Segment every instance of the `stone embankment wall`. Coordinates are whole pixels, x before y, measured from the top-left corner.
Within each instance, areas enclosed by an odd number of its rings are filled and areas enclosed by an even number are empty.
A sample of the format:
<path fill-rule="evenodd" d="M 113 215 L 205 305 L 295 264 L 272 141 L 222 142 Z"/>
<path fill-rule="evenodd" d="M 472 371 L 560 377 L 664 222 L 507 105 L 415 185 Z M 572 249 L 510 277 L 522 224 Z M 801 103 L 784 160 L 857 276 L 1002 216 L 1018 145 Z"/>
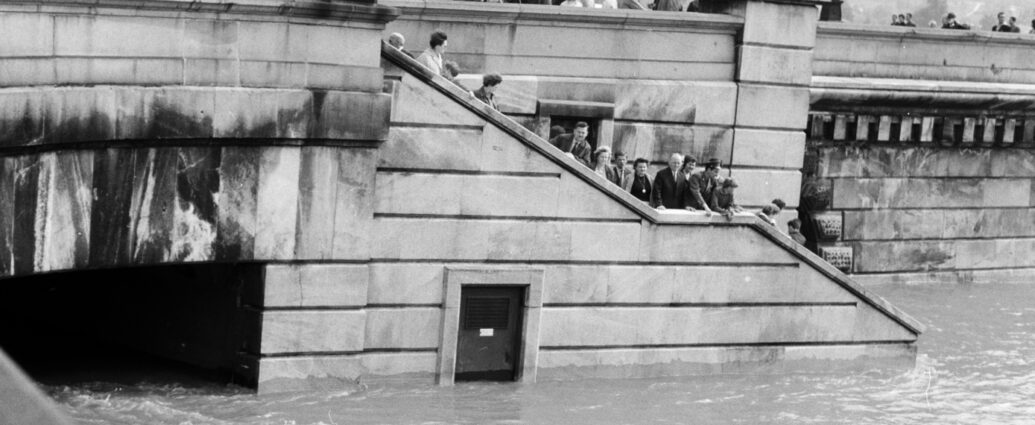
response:
<path fill-rule="evenodd" d="M 391 50 L 381 53 L 379 37 L 396 10 L 375 5 L 261 1 L 244 4 L 98 0 L 88 8 L 80 2 L 4 2 L 0 32 L 9 42 L 1 46 L 0 133 L 0 276 L 11 277 L 81 269 L 192 263 L 254 263 L 262 272 L 242 277 L 241 298 L 224 297 L 249 314 L 241 325 L 252 331 L 241 366 L 262 392 L 373 378 L 451 379 L 451 331 L 456 325 L 455 291 L 467 283 L 526 283 L 523 379 L 598 376 L 654 376 L 723 371 L 843 368 L 842 360 L 914 361 L 918 324 L 753 216 L 725 218 L 653 211 L 553 149 L 532 132 L 485 106 Z M 718 116 L 720 132 L 767 131 L 791 136 L 802 132 L 806 108 L 803 87 L 784 87 L 777 76 L 761 76 L 748 85 L 670 80 L 654 90 L 694 101 L 670 123 L 629 122 L 652 133 L 666 126 L 693 130 L 694 117 Z M 749 2 L 741 10 L 750 44 L 773 23 L 772 14 L 808 19 L 810 7 Z M 718 57 L 732 58 L 732 34 L 742 18 L 690 18 L 715 24 L 696 42 L 723 43 Z M 613 103 L 626 117 L 653 116 L 661 107 L 639 94 Z M 735 67 L 726 59 L 718 59 L 663 72 L 713 71 L 716 79 L 729 78 Z M 604 93 L 620 90 L 630 65 L 607 62 Z M 782 115 L 756 118 L 762 104 L 793 99 Z M 758 51 L 791 57 L 809 49 L 756 46 Z M 778 43 L 812 43 L 795 29 Z M 393 69 L 386 85 L 381 54 L 406 71 Z M 759 157 L 783 150 L 780 143 L 754 151 Z M 631 26 L 639 12 L 614 12 Z M 710 99 L 724 102 L 721 109 L 704 108 Z M 635 94 L 656 84 L 648 82 L 627 91 Z M 662 15 L 655 26 L 673 25 Z"/>
<path fill-rule="evenodd" d="M 1035 65 L 1029 53 L 1035 42 L 1035 36 L 921 29 L 879 28 L 838 24 L 821 24 L 817 41 L 806 174 L 815 173 L 819 193 L 815 215 L 820 226 L 819 243 L 826 257 L 865 282 L 971 282 L 1031 281 L 1035 276 L 1035 265 L 1030 254 L 1035 248 L 1035 184 Z"/>
<path fill-rule="evenodd" d="M 112 267 L 111 277 L 147 284 L 146 273 L 164 273 L 157 268 L 119 275 L 117 268 L 192 263 L 204 274 L 206 262 L 366 262 L 370 257 L 376 148 L 387 137 L 391 96 L 382 93 L 379 38 L 384 25 L 398 11 L 374 5 L 295 2 L 288 8 L 278 1 L 251 1 L 246 4 L 164 1 L 100 1 L 88 4 L 74 1 L 9 1 L 0 6 L 0 142 L 0 277 L 21 277 L 50 272 Z M 128 312 L 120 319 L 132 324 L 123 343 L 186 362 L 232 370 L 255 383 L 264 346 L 257 344 L 223 349 L 219 344 L 198 344 L 199 337 L 223 326 L 243 328 L 248 340 L 290 325 L 296 318 L 291 311 L 265 311 L 261 294 L 256 300 L 220 294 L 220 304 L 188 300 L 146 291 L 125 291 L 111 310 Z M 244 293 L 263 293 L 261 272 L 243 282 Z M 320 286 L 323 268 L 306 273 L 307 281 Z M 186 272 L 184 286 L 206 282 Z M 54 280 L 76 279 L 76 272 L 49 276 Z M 141 330 L 169 328 L 175 321 L 176 333 Z M 166 274 L 150 280 L 153 285 L 172 279 Z M 189 326 L 207 320 L 212 329 Z M 72 310 L 51 312 L 52 316 L 72 315 Z M 232 314 L 223 309 L 241 309 L 244 317 Z M 210 297 L 212 293 L 198 290 L 194 297 Z M 214 363 L 205 359 L 234 357 Z"/>
<path fill-rule="evenodd" d="M 328 348 L 326 335 L 315 331 L 302 341 L 286 332 L 276 345 L 296 351 L 297 356 L 262 359 L 260 381 L 275 386 L 280 377 L 332 376 L 339 371 L 365 371 L 367 376 L 410 374 L 415 378 L 438 379 L 445 344 L 443 315 L 449 318 L 448 283 L 451 273 L 540 273 L 542 293 L 529 295 L 533 328 L 521 343 L 534 346 L 536 378 L 667 376 L 725 371 L 795 370 L 847 366 L 822 360 L 896 359 L 911 363 L 917 329 L 912 321 L 858 287 L 781 234 L 748 216 L 732 221 L 678 213 L 658 214 L 561 154 L 532 133 L 485 106 L 460 89 L 414 64 L 405 71 L 389 71 L 393 104 L 391 133 L 379 152 L 374 213 L 375 235 L 368 281 L 356 290 L 366 291 L 367 303 L 356 311 L 331 312 L 366 322 L 365 333 Z M 327 300 L 328 289 L 302 287 L 298 296 L 293 282 L 281 284 L 293 305 L 302 299 Z M 326 349 L 358 354 L 334 356 L 320 355 Z M 399 63 L 402 54 L 386 49 Z"/>
<path fill-rule="evenodd" d="M 652 172 L 665 166 L 671 152 L 693 154 L 701 161 L 718 157 L 740 183 L 738 201 L 755 209 L 779 197 L 793 207 L 797 205 L 811 62 L 817 13 L 812 7 L 782 7 L 755 1 L 728 14 L 662 13 L 647 11 L 589 10 L 532 5 L 390 0 L 381 3 L 398 7 L 404 14 L 387 26 L 384 35 L 397 31 L 407 37 L 407 48 L 416 54 L 427 47 L 429 34 L 440 29 L 450 35 L 446 58 L 458 61 L 465 74 L 459 79 L 471 91 L 480 87 L 482 73 L 496 72 L 506 80 L 496 91 L 501 111 L 546 139 L 552 119 L 578 117 L 598 125 L 597 143 L 626 153 L 631 161 L 639 156 L 652 161 Z"/>

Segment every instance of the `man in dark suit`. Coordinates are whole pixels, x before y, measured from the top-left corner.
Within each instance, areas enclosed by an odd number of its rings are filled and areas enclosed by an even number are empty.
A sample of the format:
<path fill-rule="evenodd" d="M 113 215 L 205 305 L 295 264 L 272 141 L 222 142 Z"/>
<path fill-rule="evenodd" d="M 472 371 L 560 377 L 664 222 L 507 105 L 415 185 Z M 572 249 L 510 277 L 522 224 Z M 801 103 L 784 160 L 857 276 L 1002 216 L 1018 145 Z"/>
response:
<path fill-rule="evenodd" d="M 712 158 L 705 165 L 705 170 L 701 172 L 691 175 L 687 185 L 686 204 L 694 209 L 704 210 L 709 216 L 712 212 L 706 200 L 710 200 L 715 191 L 718 186 L 718 176 L 721 169 L 721 163 L 718 159 Z"/>
<path fill-rule="evenodd" d="M 622 152 L 619 151 L 614 153 L 615 161 L 615 167 L 617 171 L 616 184 L 620 187 L 624 187 L 626 182 L 629 180 L 633 172 L 626 168 L 626 155 Z"/>
<path fill-rule="evenodd" d="M 587 122 L 578 122 L 572 134 L 562 134 L 550 140 L 550 143 L 587 167 L 592 168 L 591 163 L 591 159 L 592 149 L 586 139 L 589 133 Z"/>
<path fill-rule="evenodd" d="M 681 209 L 685 207 L 684 199 L 684 195 L 686 188 L 686 181 L 678 174 L 683 162 L 683 155 L 675 153 L 670 156 L 668 163 L 669 167 L 662 170 L 658 171 L 654 179 L 651 197 L 651 206 L 660 210 L 672 208 Z"/>

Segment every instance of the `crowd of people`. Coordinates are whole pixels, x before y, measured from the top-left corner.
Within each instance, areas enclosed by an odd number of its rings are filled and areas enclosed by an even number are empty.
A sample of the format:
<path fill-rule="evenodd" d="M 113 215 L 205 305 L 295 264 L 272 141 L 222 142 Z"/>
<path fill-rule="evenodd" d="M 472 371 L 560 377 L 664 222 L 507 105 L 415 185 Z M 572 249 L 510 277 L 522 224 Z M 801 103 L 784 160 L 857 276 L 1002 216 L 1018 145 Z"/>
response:
<path fill-rule="evenodd" d="M 483 76 L 482 85 L 479 89 L 472 91 L 466 89 L 457 79 L 462 70 L 456 61 L 448 61 L 444 59 L 444 54 L 448 44 L 448 35 L 441 31 L 434 31 L 430 37 L 429 46 L 420 55 L 416 55 L 405 49 L 405 37 L 399 33 L 392 33 L 388 38 L 387 43 L 396 49 L 411 57 L 435 74 L 440 75 L 454 84 L 462 88 L 481 101 L 494 109 L 500 110 L 495 100 L 495 90 L 504 81 L 498 73 L 488 73 Z"/>
<path fill-rule="evenodd" d="M 585 122 L 577 122 L 570 133 L 560 126 L 551 127 L 550 143 L 567 155 L 609 182 L 643 202 L 658 210 L 675 209 L 703 212 L 708 215 L 720 214 L 732 220 L 732 215 L 745 212 L 735 201 L 734 191 L 738 186 L 737 180 L 721 176 L 722 164 L 717 158 L 708 160 L 701 171 L 695 172 L 698 160 L 693 156 L 674 152 L 669 158 L 668 167 L 657 172 L 653 177 L 648 174 L 649 162 L 646 158 L 638 158 L 633 161 L 631 170 L 627 168 L 628 159 L 623 152 L 612 152 L 609 147 L 603 146 L 593 149 L 589 141 L 589 125 Z M 449 38 L 443 31 L 435 31 L 430 38 L 428 48 L 416 56 L 405 49 L 405 37 L 401 34 L 392 32 L 387 41 L 389 45 L 413 58 L 432 72 L 458 84 L 456 77 L 459 73 L 459 67 L 443 59 Z M 497 73 L 483 74 L 482 87 L 470 94 L 494 109 L 498 109 L 494 92 L 503 80 Z M 771 204 L 765 206 L 754 215 L 776 228 L 775 218 L 786 205 L 781 199 L 774 199 Z M 805 240 L 800 231 L 800 220 L 794 219 L 788 223 L 788 235 L 803 245 Z"/>
<path fill-rule="evenodd" d="M 703 164 L 703 169 L 695 172 L 698 162 L 696 157 L 675 152 L 669 157 L 668 166 L 651 176 L 648 172 L 650 162 L 644 158 L 637 158 L 633 161 L 631 170 L 627 168 L 629 158 L 622 152 L 612 152 L 609 147 L 603 146 L 593 150 L 588 140 L 589 126 L 587 122 L 578 122 L 571 133 L 564 133 L 562 128 L 550 131 L 558 134 L 550 137 L 550 143 L 571 158 L 590 169 L 598 175 L 643 202 L 658 210 L 674 209 L 703 212 L 707 215 L 720 214 L 731 220 L 734 214 L 746 212 L 736 202 L 734 192 L 739 185 L 735 179 L 722 176 L 722 162 L 714 157 Z M 785 202 L 777 198 L 754 215 L 776 228 L 775 217 L 786 207 Z M 800 231 L 801 223 L 797 218 L 788 222 L 788 234 L 799 243 L 804 244 L 806 240 Z"/>
<path fill-rule="evenodd" d="M 1020 33 L 1022 29 L 1018 25 L 1018 17 L 1012 16 L 1007 19 L 1005 12 L 998 12 L 996 24 L 991 27 L 991 32 L 1001 32 Z M 950 12 L 943 17 L 940 25 L 935 21 L 929 21 L 928 26 L 932 28 L 936 28 L 962 30 L 968 30 L 972 29 L 971 25 L 959 21 L 955 13 Z M 891 25 L 896 26 L 917 27 L 910 12 L 905 14 L 893 14 Z M 1035 18 L 1031 22 L 1032 27 L 1029 31 L 1030 34 L 1035 34 Z"/>

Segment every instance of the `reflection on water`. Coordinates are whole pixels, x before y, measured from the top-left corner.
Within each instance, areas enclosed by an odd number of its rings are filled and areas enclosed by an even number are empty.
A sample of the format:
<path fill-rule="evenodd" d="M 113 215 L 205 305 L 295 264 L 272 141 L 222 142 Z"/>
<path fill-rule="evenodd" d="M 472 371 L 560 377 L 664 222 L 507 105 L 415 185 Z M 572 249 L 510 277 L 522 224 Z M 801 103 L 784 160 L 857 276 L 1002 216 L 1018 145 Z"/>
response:
<path fill-rule="evenodd" d="M 130 386 L 101 383 L 46 387 L 50 394 L 83 424 L 269 424 L 274 425 L 408 423 L 420 424 L 473 423 L 581 423 L 604 424 L 648 423 L 919 424 L 1033 424 L 1035 416 L 1035 285 L 939 286 L 888 286 L 871 288 L 929 327 L 920 340 L 917 367 L 905 373 L 873 372 L 841 375 L 717 376 L 672 379 L 612 380 L 543 383 L 527 386 L 511 384 L 465 384 L 450 388 L 424 386 L 417 388 L 370 388 L 351 392 L 254 396 L 244 389 L 224 386 L 139 384 Z"/>

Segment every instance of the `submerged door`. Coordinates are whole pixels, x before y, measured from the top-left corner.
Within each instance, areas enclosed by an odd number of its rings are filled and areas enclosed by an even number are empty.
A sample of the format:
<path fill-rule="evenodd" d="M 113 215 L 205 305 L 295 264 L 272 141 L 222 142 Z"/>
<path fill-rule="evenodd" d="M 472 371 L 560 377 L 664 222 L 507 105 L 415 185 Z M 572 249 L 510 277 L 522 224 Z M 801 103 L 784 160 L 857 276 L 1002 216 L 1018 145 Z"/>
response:
<path fill-rule="evenodd" d="M 455 375 L 455 380 L 490 380 L 507 381 L 515 379 L 517 368 L 520 363 L 521 341 L 521 329 L 524 293 L 524 287 L 498 286 L 465 286 L 461 289 L 461 305 Z"/>

